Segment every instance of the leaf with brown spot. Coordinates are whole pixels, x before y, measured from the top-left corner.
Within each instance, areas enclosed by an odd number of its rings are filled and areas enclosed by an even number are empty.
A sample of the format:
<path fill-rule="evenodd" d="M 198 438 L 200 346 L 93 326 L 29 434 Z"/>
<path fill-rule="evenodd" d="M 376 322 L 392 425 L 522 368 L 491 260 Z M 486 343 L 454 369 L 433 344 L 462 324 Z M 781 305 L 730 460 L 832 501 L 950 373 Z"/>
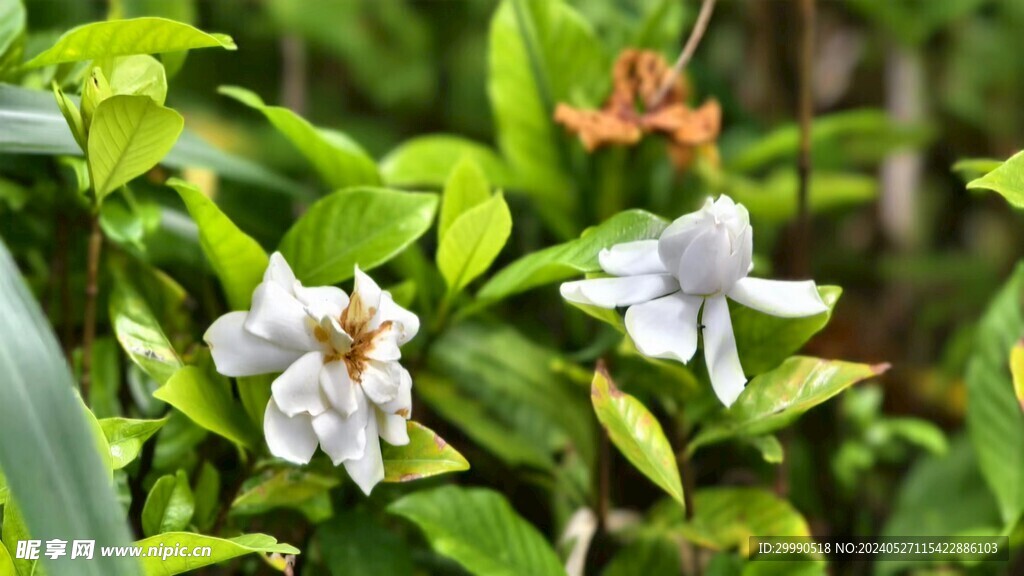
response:
<path fill-rule="evenodd" d="M 446 473 L 467 470 L 471 467 L 464 457 L 433 431 L 417 422 L 407 421 L 409 443 L 403 446 L 393 446 L 383 441 L 381 447 L 385 473 L 384 482 L 405 482 Z"/>
<path fill-rule="evenodd" d="M 641 472 L 675 499 L 681 506 L 685 506 L 682 486 L 674 452 L 659 423 L 640 401 L 628 394 L 622 392 L 615 386 L 603 365 L 599 365 L 594 375 L 591 391 L 592 403 L 598 419 L 607 431 L 610 439 L 624 456 Z"/>

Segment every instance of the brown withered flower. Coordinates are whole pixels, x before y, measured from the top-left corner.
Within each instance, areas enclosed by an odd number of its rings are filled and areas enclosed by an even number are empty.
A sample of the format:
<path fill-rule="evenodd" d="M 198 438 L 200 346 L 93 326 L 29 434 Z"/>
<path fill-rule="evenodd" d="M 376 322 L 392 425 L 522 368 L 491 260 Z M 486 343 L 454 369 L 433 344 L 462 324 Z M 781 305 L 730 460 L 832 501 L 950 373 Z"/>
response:
<path fill-rule="evenodd" d="M 662 85 L 674 73 L 661 55 L 653 51 L 626 49 L 619 57 L 614 65 L 612 91 L 604 106 L 598 110 L 580 110 L 562 103 L 556 107 L 554 119 L 568 130 L 577 134 L 586 151 L 591 152 L 604 145 L 633 145 L 639 142 L 644 134 L 659 133 L 668 138 L 670 158 L 678 168 L 685 169 L 692 162 L 696 147 L 716 141 L 721 125 L 721 107 L 713 98 L 694 110 L 685 103 L 687 89 L 681 78 L 676 78 L 665 93 L 660 95 Z"/>

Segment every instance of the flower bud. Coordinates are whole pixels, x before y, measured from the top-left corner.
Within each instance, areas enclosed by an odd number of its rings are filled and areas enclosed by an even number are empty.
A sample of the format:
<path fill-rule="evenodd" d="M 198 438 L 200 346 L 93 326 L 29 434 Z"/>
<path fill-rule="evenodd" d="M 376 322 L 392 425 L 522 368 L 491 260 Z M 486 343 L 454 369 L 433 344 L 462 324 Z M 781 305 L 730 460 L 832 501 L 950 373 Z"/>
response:
<path fill-rule="evenodd" d="M 752 256 L 752 229 L 749 223 L 749 212 L 723 194 L 716 202 L 709 198 L 700 210 L 683 216 L 672 223 L 662 234 L 658 243 L 658 253 L 667 270 L 676 277 L 684 293 L 692 295 L 711 295 L 728 292 L 737 281 L 745 277 L 750 272 Z"/>

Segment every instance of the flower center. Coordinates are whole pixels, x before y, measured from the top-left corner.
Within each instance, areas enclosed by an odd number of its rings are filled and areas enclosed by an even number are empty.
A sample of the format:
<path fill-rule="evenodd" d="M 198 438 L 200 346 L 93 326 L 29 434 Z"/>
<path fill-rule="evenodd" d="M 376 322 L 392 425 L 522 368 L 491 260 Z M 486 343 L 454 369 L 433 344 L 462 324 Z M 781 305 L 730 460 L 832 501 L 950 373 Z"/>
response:
<path fill-rule="evenodd" d="M 375 308 L 365 306 L 356 292 L 335 323 L 317 325 L 314 329 L 314 336 L 326 349 L 324 363 L 343 361 L 353 382 L 361 385 L 361 378 L 371 359 L 368 354 L 373 350 L 377 336 L 391 329 L 392 321 L 384 321 L 376 328 L 371 330 L 369 326 L 376 313 Z"/>

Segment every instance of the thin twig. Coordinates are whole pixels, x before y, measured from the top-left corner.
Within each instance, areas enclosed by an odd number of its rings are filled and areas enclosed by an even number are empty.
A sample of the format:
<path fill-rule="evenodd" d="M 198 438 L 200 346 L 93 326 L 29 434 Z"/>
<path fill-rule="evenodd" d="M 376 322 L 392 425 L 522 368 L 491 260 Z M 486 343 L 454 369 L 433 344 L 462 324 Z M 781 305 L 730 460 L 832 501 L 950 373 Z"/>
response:
<path fill-rule="evenodd" d="M 697 20 L 683 49 L 666 78 L 652 100 L 649 106 L 653 108 L 659 104 L 669 92 L 676 80 L 692 57 L 706 30 L 714 10 L 715 0 L 703 0 Z"/>
<path fill-rule="evenodd" d="M 92 351 L 96 330 L 96 307 L 99 288 L 98 285 L 99 269 L 103 240 L 103 235 L 99 223 L 99 216 L 97 212 L 91 216 L 91 228 L 88 246 L 87 277 L 82 349 L 81 394 L 83 401 L 89 404 L 89 393 L 91 381 Z"/>
<path fill-rule="evenodd" d="M 814 109 L 813 94 L 813 81 L 816 5 L 815 0 L 800 0 L 800 6 L 802 25 L 801 35 L 799 109 L 799 121 L 800 135 L 797 168 L 799 181 L 798 194 L 799 217 L 795 272 L 800 277 L 808 277 L 810 273 L 810 256 L 811 238 L 809 204 L 810 183 L 812 164 L 811 134 Z"/>

